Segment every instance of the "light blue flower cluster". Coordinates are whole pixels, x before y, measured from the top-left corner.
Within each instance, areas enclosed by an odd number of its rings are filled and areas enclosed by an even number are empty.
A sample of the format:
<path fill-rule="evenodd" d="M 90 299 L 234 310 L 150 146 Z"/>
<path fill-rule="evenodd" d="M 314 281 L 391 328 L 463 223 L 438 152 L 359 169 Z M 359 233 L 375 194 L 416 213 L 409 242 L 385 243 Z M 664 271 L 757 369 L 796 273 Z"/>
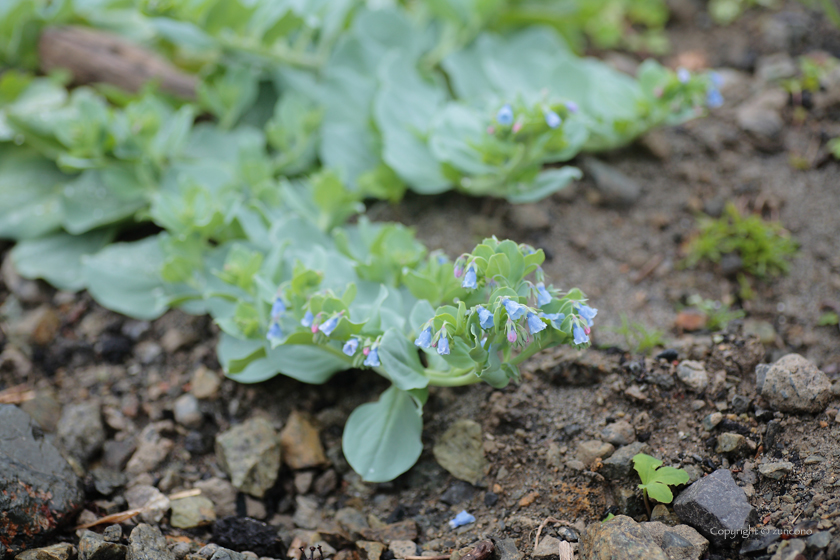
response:
<path fill-rule="evenodd" d="M 450 354 L 450 349 L 449 334 L 446 328 L 446 323 L 433 337 L 432 327 L 428 322 L 414 342 L 417 347 L 428 349 L 435 346 L 439 355 L 446 355 Z"/>
<path fill-rule="evenodd" d="M 270 314 L 271 316 L 271 321 L 266 336 L 269 341 L 273 342 L 281 340 L 284 336 L 281 327 L 279 323 L 280 319 L 284 316 L 287 310 L 286 306 L 282 299 L 278 296 L 273 302 Z"/>

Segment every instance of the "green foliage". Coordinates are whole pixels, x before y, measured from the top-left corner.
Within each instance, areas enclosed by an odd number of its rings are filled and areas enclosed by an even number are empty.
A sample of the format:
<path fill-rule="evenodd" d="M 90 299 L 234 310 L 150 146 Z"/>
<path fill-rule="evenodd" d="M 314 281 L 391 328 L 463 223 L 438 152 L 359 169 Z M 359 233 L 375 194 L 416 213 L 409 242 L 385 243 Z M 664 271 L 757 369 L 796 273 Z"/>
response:
<path fill-rule="evenodd" d="M 733 204 L 729 204 L 719 219 L 703 218 L 699 220 L 699 233 L 689 244 L 687 257 L 684 264 L 689 267 L 696 266 L 702 259 L 718 263 L 725 254 L 738 254 L 743 264 L 743 269 L 748 273 L 761 279 L 777 276 L 787 272 L 790 266 L 789 259 L 797 252 L 797 244 L 778 223 L 764 221 L 761 217 L 756 215 L 742 216 Z"/>
<path fill-rule="evenodd" d="M 800 99 L 803 92 L 817 93 L 824 84 L 831 71 L 837 68 L 839 62 L 837 58 L 829 55 L 819 54 L 813 54 L 799 57 L 798 62 L 799 75 L 795 77 L 782 80 L 782 87 L 787 91 L 794 96 L 794 99 Z"/>
<path fill-rule="evenodd" d="M 664 332 L 654 329 L 650 329 L 640 322 L 631 322 L 625 314 L 621 314 L 621 318 L 622 326 L 617 328 L 608 327 L 609 330 L 623 336 L 628 350 L 633 353 L 645 354 L 658 346 L 664 346 Z"/>
<path fill-rule="evenodd" d="M 715 22 L 721 25 L 728 25 L 735 21 L 744 11 L 754 6 L 760 6 L 770 8 L 778 5 L 778 0 L 710 0 L 708 7 L 708 11 Z"/>
<path fill-rule="evenodd" d="M 831 326 L 840 325 L 840 316 L 838 313 L 831 311 L 822 314 L 819 318 L 817 324 L 819 326 Z"/>
<path fill-rule="evenodd" d="M 642 482 L 638 487 L 643 490 L 645 496 L 664 504 L 672 503 L 673 495 L 669 487 L 684 484 L 689 481 L 689 475 L 685 470 L 672 467 L 662 467 L 662 461 L 643 453 L 639 453 L 633 457 L 634 468 L 637 472 Z"/>
<path fill-rule="evenodd" d="M 836 159 L 840 159 L 840 137 L 832 139 L 828 142 L 828 147 L 830 154 Z"/>
<path fill-rule="evenodd" d="M 730 310 L 730 306 L 719 301 L 706 299 L 702 298 L 699 294 L 694 294 L 688 298 L 687 302 L 689 306 L 698 310 L 707 316 L 706 328 L 712 331 L 724 330 L 732 320 L 743 318 L 746 313 L 742 310 Z"/>

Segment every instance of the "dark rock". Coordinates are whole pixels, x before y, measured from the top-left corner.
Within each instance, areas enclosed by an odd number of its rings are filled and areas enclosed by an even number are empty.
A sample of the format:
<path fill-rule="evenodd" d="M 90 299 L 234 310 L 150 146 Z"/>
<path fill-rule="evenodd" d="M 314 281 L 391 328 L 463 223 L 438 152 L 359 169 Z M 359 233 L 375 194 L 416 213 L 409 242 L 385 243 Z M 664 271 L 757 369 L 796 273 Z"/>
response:
<path fill-rule="evenodd" d="M 840 538 L 836 538 L 831 541 L 828 547 L 826 553 L 826 560 L 840 560 Z"/>
<path fill-rule="evenodd" d="M 729 470 L 720 469 L 694 483 L 682 492 L 674 502 L 674 510 L 683 522 L 695 528 L 715 545 L 724 546 L 740 542 L 748 533 L 749 527 L 757 522 L 757 514 L 747 500 L 745 493 L 735 482 Z"/>
<path fill-rule="evenodd" d="M 106 441 L 103 446 L 102 460 L 104 465 L 109 468 L 114 470 L 121 471 L 124 467 L 136 449 L 136 445 L 133 439 L 127 439 L 122 441 L 112 440 Z"/>
<path fill-rule="evenodd" d="M 491 507 L 495 506 L 498 501 L 499 497 L 496 493 L 489 491 L 484 495 L 484 502 L 487 507 Z"/>
<path fill-rule="evenodd" d="M 97 467 L 91 471 L 94 487 L 98 493 L 104 496 L 110 496 L 113 492 L 126 484 L 126 477 L 122 472 L 102 467 Z"/>
<path fill-rule="evenodd" d="M 621 480 L 631 476 L 633 468 L 632 458 L 639 453 L 650 453 L 651 449 L 647 444 L 640 442 L 635 442 L 618 448 L 609 458 L 604 460 L 600 472 L 607 480 Z"/>
<path fill-rule="evenodd" d="M 560 526 L 556 531 L 559 537 L 564 540 L 570 542 L 578 542 L 579 536 L 577 532 L 573 529 L 565 526 Z"/>
<path fill-rule="evenodd" d="M 583 536 L 581 544 L 581 556 L 589 560 L 636 560 L 642 558 L 649 560 L 669 560 L 667 556 L 645 529 L 629 517 L 621 515 L 603 523 L 594 523 L 588 526 Z"/>
<path fill-rule="evenodd" d="M 123 363 L 128 356 L 132 353 L 133 347 L 133 343 L 131 339 L 125 336 L 105 333 L 100 338 L 96 344 L 95 349 L 102 357 L 106 361 L 110 363 L 117 364 Z"/>
<path fill-rule="evenodd" d="M 738 553 L 744 555 L 766 550 L 769 545 L 779 540 L 780 536 L 780 532 L 770 527 L 765 527 L 761 531 L 751 534 L 751 536 L 743 542 Z"/>
<path fill-rule="evenodd" d="M 168 549 L 166 541 L 159 529 L 143 523 L 141 523 L 134 528 L 130 535 L 126 560 L 174 560 L 174 554 Z"/>
<path fill-rule="evenodd" d="M 667 349 L 663 351 L 656 355 L 656 359 L 663 359 L 670 362 L 677 360 L 679 356 L 677 349 Z"/>
<path fill-rule="evenodd" d="M 70 521 L 82 506 L 84 497 L 80 483 L 70 466 L 57 449 L 43 439 L 43 433 L 27 414 L 13 405 L 0 404 L 0 551 L 12 555 L 39 542 L 60 526 Z"/>
<path fill-rule="evenodd" d="M 83 462 L 89 461 L 96 453 L 100 451 L 105 440 L 105 431 L 101 416 L 99 403 L 94 401 L 65 406 L 60 420 L 57 433 L 60 444 L 71 454 Z"/>
<path fill-rule="evenodd" d="M 736 395 L 732 400 L 732 409 L 735 414 L 740 414 L 745 413 L 749 411 L 752 400 L 749 398 L 744 396 Z"/>
<path fill-rule="evenodd" d="M 61 543 L 42 548 L 28 550 L 16 555 L 15 560 L 75 560 L 77 556 L 77 552 L 75 547 L 68 543 Z M 3 558 L 3 549 L 0 549 L 0 558 Z"/>
<path fill-rule="evenodd" d="M 519 552 L 513 539 L 509 538 L 494 537 L 490 537 L 494 545 L 494 549 L 490 560 L 520 560 L 523 555 Z"/>
<path fill-rule="evenodd" d="M 778 439 L 782 432 L 781 422 L 778 420 L 771 420 L 767 425 L 764 438 L 764 446 L 766 451 L 769 451 L 775 448 L 778 441 Z"/>
<path fill-rule="evenodd" d="M 117 543 L 121 542 L 123 534 L 121 525 L 114 525 L 107 526 L 102 535 L 105 542 L 110 542 Z"/>
<path fill-rule="evenodd" d="M 754 409 L 754 414 L 757 421 L 762 422 L 767 422 L 771 421 L 774 417 L 774 411 L 766 409 L 756 406 Z"/>
<path fill-rule="evenodd" d="M 462 481 L 456 481 L 441 495 L 440 500 L 444 503 L 450 505 L 455 505 L 469 500 L 475 495 L 475 488 L 469 483 Z"/>
<path fill-rule="evenodd" d="M 106 541 L 103 536 L 91 531 L 85 530 L 79 542 L 79 554 L 80 560 L 125 560 L 127 552 L 127 547 L 121 544 Z"/>
<path fill-rule="evenodd" d="M 743 259 L 736 253 L 728 253 L 723 255 L 720 262 L 721 272 L 728 278 L 732 278 L 734 277 L 743 270 Z"/>
<path fill-rule="evenodd" d="M 286 545 L 280 540 L 274 527 L 260 521 L 245 517 L 229 516 L 216 521 L 213 527 L 213 541 L 223 547 L 238 551 L 251 551 L 261 556 L 266 556 L 274 558 L 283 558 L 287 549 Z"/>

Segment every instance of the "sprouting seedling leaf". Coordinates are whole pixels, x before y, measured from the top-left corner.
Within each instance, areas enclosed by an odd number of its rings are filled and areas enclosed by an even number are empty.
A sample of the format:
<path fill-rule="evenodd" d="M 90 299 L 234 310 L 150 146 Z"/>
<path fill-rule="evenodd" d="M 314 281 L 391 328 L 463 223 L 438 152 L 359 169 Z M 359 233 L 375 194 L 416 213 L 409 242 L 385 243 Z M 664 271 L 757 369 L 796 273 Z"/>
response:
<path fill-rule="evenodd" d="M 673 493 L 668 486 L 676 486 L 688 482 L 689 476 L 685 470 L 672 467 L 662 467 L 662 461 L 643 453 L 640 453 L 633 457 L 634 467 L 643 483 L 638 486 L 645 492 L 645 495 L 661 503 L 670 503 L 673 499 Z"/>

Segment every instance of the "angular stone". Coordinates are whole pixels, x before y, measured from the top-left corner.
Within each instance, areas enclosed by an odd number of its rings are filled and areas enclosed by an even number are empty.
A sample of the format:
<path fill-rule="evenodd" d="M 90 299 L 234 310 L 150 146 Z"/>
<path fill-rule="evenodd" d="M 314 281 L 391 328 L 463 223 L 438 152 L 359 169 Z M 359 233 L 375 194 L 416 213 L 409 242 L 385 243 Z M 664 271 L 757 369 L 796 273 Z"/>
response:
<path fill-rule="evenodd" d="M 361 550 L 361 558 L 364 560 L 380 560 L 381 556 L 385 549 L 385 547 L 382 543 L 369 541 L 357 541 L 356 546 Z"/>
<path fill-rule="evenodd" d="M 660 522 L 669 526 L 675 526 L 679 525 L 679 517 L 670 510 L 663 504 L 658 504 L 651 510 L 651 522 Z"/>
<path fill-rule="evenodd" d="M 806 548 L 806 542 L 802 539 L 791 539 L 780 544 L 771 558 L 771 560 L 797 560 L 802 558 Z"/>
<path fill-rule="evenodd" d="M 495 536 L 490 538 L 494 545 L 494 550 L 491 559 L 494 560 L 519 560 L 522 558 L 522 554 L 518 550 L 514 540 L 510 538 L 503 538 Z"/>
<path fill-rule="evenodd" d="M 633 471 L 633 465 L 632 458 L 639 453 L 650 453 L 651 449 L 648 444 L 640 442 L 635 442 L 618 448 L 609 458 L 603 460 L 603 465 L 600 472 L 606 479 L 615 481 L 625 479 L 631 476 Z"/>
<path fill-rule="evenodd" d="M 77 551 L 75 547 L 68 543 L 60 543 L 58 544 L 36 549 L 27 550 L 15 556 L 15 560 L 75 560 L 77 557 Z M 2 549 L 0 549 L 0 557 L 2 557 Z"/>
<path fill-rule="evenodd" d="M 389 544 L 389 548 L 393 553 L 395 558 L 399 559 L 403 559 L 409 556 L 417 556 L 417 547 L 416 543 L 410 540 L 394 540 Z"/>
<path fill-rule="evenodd" d="M 213 502 L 207 498 L 202 496 L 194 496 L 171 501 L 171 510 L 172 510 L 170 522 L 171 526 L 177 528 L 190 528 L 203 526 L 212 523 L 216 518 Z"/>
<path fill-rule="evenodd" d="M 744 490 L 737 486 L 729 470 L 719 469 L 713 473 L 697 481 L 681 492 L 674 502 L 674 510 L 683 523 L 690 525 L 717 546 L 731 545 L 741 541 L 748 533 L 749 527 L 757 522 L 757 514 L 747 500 Z"/>
<path fill-rule="evenodd" d="M 312 468 L 325 465 L 327 461 L 318 431 L 308 418 L 294 410 L 290 415 L 286 424 L 280 434 L 280 443 L 282 450 L 284 462 L 292 469 Z"/>
<path fill-rule="evenodd" d="M 810 361 L 798 354 L 790 354 L 783 357 L 773 364 L 767 371 L 761 390 L 761 396 L 773 407 L 784 412 L 807 413 L 818 413 L 825 409 L 831 397 L 831 384 L 827 376 Z"/>
<path fill-rule="evenodd" d="M 281 458 L 281 450 L 277 435 L 269 422 L 262 418 L 254 418 L 232 428 L 216 436 L 216 454 L 220 465 L 231 478 L 232 484 L 241 491 L 262 498 L 267 490 L 273 486 L 278 476 Z"/>
<path fill-rule="evenodd" d="M 212 399 L 217 397 L 221 383 L 221 378 L 217 373 L 203 366 L 199 366 L 193 374 L 190 391 L 197 399 Z"/>
<path fill-rule="evenodd" d="M 44 439 L 42 431 L 25 412 L 10 404 L 0 404 L 0 553 L 5 552 L 11 556 L 26 548 L 35 546 L 62 525 L 72 520 L 83 504 L 84 496 L 80 483 L 70 466 L 57 449 Z"/>
<path fill-rule="evenodd" d="M 589 440 L 578 445 L 577 452 L 577 458 L 588 467 L 597 459 L 603 459 L 609 457 L 615 451 L 615 447 L 611 444 L 596 440 Z"/>
<path fill-rule="evenodd" d="M 628 516 L 620 515 L 604 523 L 597 522 L 589 525 L 584 533 L 581 545 L 581 556 L 589 560 L 636 560 L 644 558 L 646 560 L 669 560 L 667 556 L 645 529 Z"/>
<path fill-rule="evenodd" d="M 187 393 L 175 400 L 173 410 L 174 415 L 176 422 L 186 427 L 195 429 L 201 427 L 204 419 L 199 407 L 198 399 L 194 395 Z"/>
<path fill-rule="evenodd" d="M 150 472 L 157 468 L 165 459 L 174 446 L 174 441 L 162 437 L 159 432 L 157 424 L 148 424 L 137 437 L 137 447 L 126 466 L 126 471 L 130 474 L 141 474 Z"/>
<path fill-rule="evenodd" d="M 58 426 L 57 433 L 61 445 L 74 456 L 83 462 L 87 462 L 101 449 L 105 439 L 105 433 L 98 402 L 93 401 L 77 404 L 71 404 L 64 407 Z"/>
<path fill-rule="evenodd" d="M 641 525 L 648 532 L 671 560 L 699 560 L 705 556 L 709 548 L 709 541 L 693 528 L 687 525 L 670 526 L 659 522 L 648 522 Z"/>
<path fill-rule="evenodd" d="M 746 438 L 742 435 L 734 433 L 724 432 L 717 437 L 717 442 L 715 452 L 720 454 L 725 453 L 736 453 L 741 450 L 745 443 Z"/>
<path fill-rule="evenodd" d="M 362 529 L 361 534 L 366 540 L 382 542 L 389 544 L 394 541 L 401 540 L 415 540 L 418 534 L 416 522 L 412 519 L 408 519 L 400 522 L 390 524 L 378 529 Z"/>
<path fill-rule="evenodd" d="M 702 362 L 689 360 L 683 360 L 677 367 L 676 373 L 679 380 L 688 387 L 696 392 L 701 393 L 705 390 L 709 383 L 709 376 Z"/>
<path fill-rule="evenodd" d="M 295 497 L 297 507 L 293 518 L 296 526 L 306 529 L 316 529 L 322 520 L 318 502 L 315 499 L 304 496 L 297 496 Z"/>
<path fill-rule="evenodd" d="M 704 430 L 710 432 L 721 423 L 724 417 L 722 413 L 718 412 L 713 412 L 708 415 L 703 419 L 702 424 Z"/>
<path fill-rule="evenodd" d="M 214 503 L 216 515 L 220 518 L 235 515 L 236 511 L 237 490 L 230 482 L 224 479 L 216 477 L 213 477 L 208 479 L 197 482 L 193 485 L 203 493 L 201 494 L 209 499 Z"/>
<path fill-rule="evenodd" d="M 624 420 L 619 420 L 606 426 L 601 434 L 603 440 L 616 446 L 628 445 L 637 439 L 634 427 L 628 422 Z"/>
<path fill-rule="evenodd" d="M 779 462 L 763 463 L 759 466 L 759 471 L 762 476 L 775 480 L 779 480 L 783 478 L 792 471 L 794 466 L 793 463 L 786 461 L 777 461 Z"/>
<path fill-rule="evenodd" d="M 557 557 L 560 547 L 560 540 L 551 536 L 544 536 L 539 542 L 532 553 L 532 557 L 537 558 L 546 558 Z"/>
<path fill-rule="evenodd" d="M 175 560 L 174 554 L 168 549 L 166 540 L 158 528 L 145 524 L 141 523 L 134 528 L 130 535 L 126 560 Z"/>
<path fill-rule="evenodd" d="M 475 485 L 483 478 L 487 462 L 484 456 L 482 443 L 482 431 L 480 425 L 473 420 L 461 419 L 452 424 L 434 445 L 433 453 L 438 463 L 455 477 Z"/>
<path fill-rule="evenodd" d="M 337 511 L 335 515 L 334 520 L 355 539 L 360 538 L 362 529 L 368 529 L 369 525 L 364 515 L 357 509 L 350 507 L 345 507 Z"/>
<path fill-rule="evenodd" d="M 138 485 L 130 487 L 126 490 L 124 495 L 130 509 L 144 508 L 139 517 L 147 523 L 159 523 L 170 507 L 170 500 L 155 487 L 148 485 Z"/>
<path fill-rule="evenodd" d="M 127 553 L 127 547 L 121 544 L 106 541 L 103 536 L 91 531 L 85 530 L 81 537 L 79 544 L 79 554 L 80 560 L 124 560 Z"/>

